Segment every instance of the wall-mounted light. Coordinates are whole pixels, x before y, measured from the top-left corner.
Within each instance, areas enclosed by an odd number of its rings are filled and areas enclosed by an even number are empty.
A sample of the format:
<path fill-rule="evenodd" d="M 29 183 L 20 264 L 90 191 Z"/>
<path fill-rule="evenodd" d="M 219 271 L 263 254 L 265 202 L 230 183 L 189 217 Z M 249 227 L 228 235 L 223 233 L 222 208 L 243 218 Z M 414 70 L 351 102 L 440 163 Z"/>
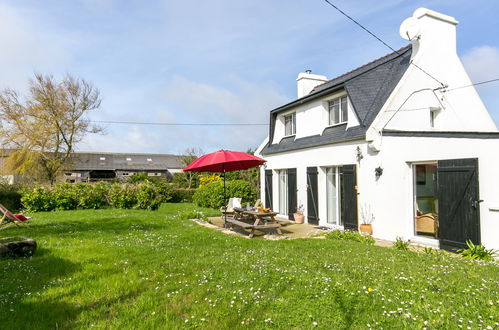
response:
<path fill-rule="evenodd" d="M 383 168 L 379 167 L 378 167 L 376 168 L 375 169 L 375 173 L 376 179 L 380 179 L 379 178 L 383 173 Z"/>
<path fill-rule="evenodd" d="M 360 162 L 363 158 L 364 157 L 362 153 L 362 151 L 360 147 L 361 146 L 357 146 L 356 150 L 356 154 L 357 162 L 359 162 L 360 164 Z"/>

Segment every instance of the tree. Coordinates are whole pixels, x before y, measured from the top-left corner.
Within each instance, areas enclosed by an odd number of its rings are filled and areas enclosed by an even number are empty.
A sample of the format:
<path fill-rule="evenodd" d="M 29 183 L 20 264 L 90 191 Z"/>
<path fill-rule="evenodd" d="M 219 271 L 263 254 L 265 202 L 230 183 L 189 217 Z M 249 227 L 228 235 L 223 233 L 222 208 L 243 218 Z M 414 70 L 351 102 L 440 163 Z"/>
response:
<path fill-rule="evenodd" d="M 100 92 L 90 83 L 82 79 L 68 75 L 59 82 L 50 75 L 35 74 L 34 79 L 30 80 L 28 96 L 23 100 L 19 93 L 12 89 L 6 89 L 0 92 L 0 138 L 4 147 L 15 149 L 13 153 L 8 157 L 6 166 L 11 169 L 14 173 L 23 175 L 30 174 L 38 179 L 44 178 L 53 183 L 60 172 L 68 166 L 71 154 L 75 146 L 88 133 L 96 133 L 102 131 L 99 127 L 92 125 L 85 115 L 92 110 L 98 109 L 101 105 Z"/>
<path fill-rule="evenodd" d="M 202 149 L 200 148 L 196 148 L 192 147 L 194 148 L 189 148 L 184 151 L 184 155 L 180 158 L 180 162 L 184 168 L 204 153 Z M 187 172 L 183 172 L 184 175 L 187 182 L 187 188 L 190 188 L 197 187 L 198 183 L 199 173 L 195 172 L 191 172 L 189 171 Z"/>

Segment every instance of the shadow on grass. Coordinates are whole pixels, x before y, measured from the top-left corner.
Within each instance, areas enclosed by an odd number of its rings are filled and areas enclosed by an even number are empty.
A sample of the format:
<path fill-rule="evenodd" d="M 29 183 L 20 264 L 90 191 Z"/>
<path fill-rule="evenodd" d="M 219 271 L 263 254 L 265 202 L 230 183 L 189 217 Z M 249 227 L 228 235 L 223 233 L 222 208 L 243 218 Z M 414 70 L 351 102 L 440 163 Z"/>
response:
<path fill-rule="evenodd" d="M 75 220 L 70 220 L 66 222 L 48 223 L 34 224 L 31 226 L 31 230 L 23 232 L 28 237 L 32 232 L 33 236 L 40 237 L 58 235 L 72 235 L 80 233 L 109 233 L 116 234 L 129 233 L 131 229 L 140 230 L 159 230 L 169 228 L 168 224 L 157 223 L 154 219 L 150 222 L 144 221 L 143 219 L 131 217 L 127 219 L 118 219 L 111 217 L 102 217 L 93 221 Z"/>
<path fill-rule="evenodd" d="M 61 285 L 58 281 L 67 277 L 81 268 L 78 265 L 62 258 L 56 257 L 51 254 L 50 250 L 39 248 L 31 258 L 0 259 L 0 323 L 2 328 L 44 328 L 42 324 L 38 324 L 34 323 L 29 326 L 24 321 L 33 318 L 37 313 L 33 314 L 35 309 L 44 309 L 49 307 L 39 302 L 39 295 L 43 295 L 47 289 Z M 43 313 L 38 316 L 43 319 Z M 37 301 L 32 303 L 28 301 Z"/>

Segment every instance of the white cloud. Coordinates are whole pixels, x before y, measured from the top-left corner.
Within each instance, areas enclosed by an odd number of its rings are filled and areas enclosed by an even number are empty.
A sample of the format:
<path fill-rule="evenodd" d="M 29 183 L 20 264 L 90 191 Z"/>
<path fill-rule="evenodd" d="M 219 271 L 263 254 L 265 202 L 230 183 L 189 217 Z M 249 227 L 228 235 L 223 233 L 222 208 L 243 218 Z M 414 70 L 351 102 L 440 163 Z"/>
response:
<path fill-rule="evenodd" d="M 473 48 L 462 56 L 463 63 L 473 83 L 476 83 L 499 78 L 499 48 L 490 46 L 482 46 Z M 492 116 L 498 126 L 499 126 L 499 98 L 496 96 L 499 95 L 499 82 L 498 81 L 476 86 L 476 88 L 479 93 L 489 112 Z"/>

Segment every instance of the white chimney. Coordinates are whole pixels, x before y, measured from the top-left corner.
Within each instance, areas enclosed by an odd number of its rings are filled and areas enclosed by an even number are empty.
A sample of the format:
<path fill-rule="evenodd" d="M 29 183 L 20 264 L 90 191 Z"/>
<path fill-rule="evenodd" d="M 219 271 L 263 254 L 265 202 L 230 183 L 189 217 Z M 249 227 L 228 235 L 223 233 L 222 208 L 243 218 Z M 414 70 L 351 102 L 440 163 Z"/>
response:
<path fill-rule="evenodd" d="M 427 52 L 437 56 L 441 56 L 456 55 L 456 26 L 459 22 L 453 17 L 446 15 L 424 8 L 419 8 L 413 13 L 412 17 L 407 18 L 400 26 L 400 34 L 402 38 L 412 41 L 413 45 L 413 49 L 412 58 Z"/>
<path fill-rule="evenodd" d="M 327 81 L 327 77 L 320 75 L 312 74 L 310 70 L 308 70 L 304 73 L 299 73 L 299 74 L 296 80 L 297 82 L 297 97 L 300 98 L 309 94 L 313 89 L 315 87 Z"/>

